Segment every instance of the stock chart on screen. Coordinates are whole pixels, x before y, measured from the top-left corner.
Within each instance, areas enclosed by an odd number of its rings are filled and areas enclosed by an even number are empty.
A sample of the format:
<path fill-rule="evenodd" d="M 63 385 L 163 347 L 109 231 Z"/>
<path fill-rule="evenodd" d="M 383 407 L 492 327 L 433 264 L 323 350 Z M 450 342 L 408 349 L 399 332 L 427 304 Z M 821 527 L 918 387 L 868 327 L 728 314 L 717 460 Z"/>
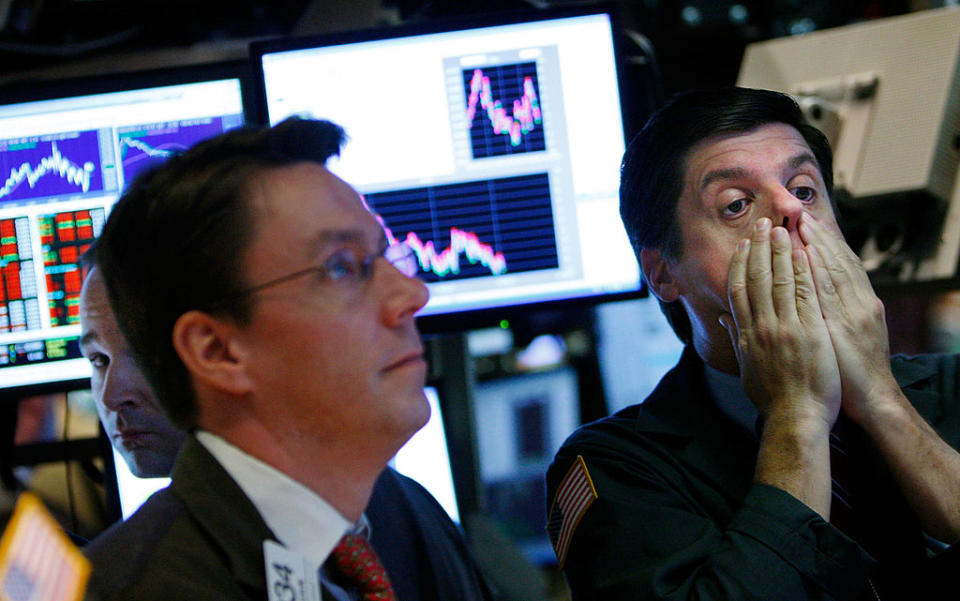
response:
<path fill-rule="evenodd" d="M 625 147 L 611 16 L 590 8 L 560 14 L 546 10 L 528 18 L 488 24 L 470 23 L 381 30 L 348 35 L 265 42 L 251 47 L 260 71 L 261 93 L 271 124 L 293 115 L 329 119 L 345 127 L 350 141 L 329 168 L 357 188 L 382 220 L 389 239 L 405 242 L 414 249 L 432 296 L 420 316 L 451 316 L 566 300 L 612 298 L 641 292 L 639 271 L 618 214 L 619 164 Z"/>
<path fill-rule="evenodd" d="M 120 194 L 139 173 L 199 141 L 244 123 L 239 80 L 217 78 L 175 85 L 143 86 L 110 82 L 111 92 L 71 96 L 71 86 L 27 101 L 9 102 L 0 94 L 0 248 L 0 391 L 84 379 L 91 369 L 79 353 L 79 298 L 84 274 L 80 258 L 100 234 L 110 210 Z"/>

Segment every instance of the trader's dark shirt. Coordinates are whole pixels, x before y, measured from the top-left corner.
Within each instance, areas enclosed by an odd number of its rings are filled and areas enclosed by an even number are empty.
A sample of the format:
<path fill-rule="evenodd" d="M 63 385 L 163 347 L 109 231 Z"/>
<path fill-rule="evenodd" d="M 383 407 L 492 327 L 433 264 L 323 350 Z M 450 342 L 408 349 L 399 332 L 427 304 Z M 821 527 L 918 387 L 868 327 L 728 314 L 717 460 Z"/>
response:
<path fill-rule="evenodd" d="M 930 546 L 881 459 L 863 433 L 846 420 L 840 425 L 853 467 L 850 486 L 855 494 L 851 538 L 785 491 L 752 481 L 759 442 L 712 403 L 704 378 L 704 366 L 693 350 L 687 347 L 678 365 L 668 373 L 645 402 L 578 429 L 562 446 L 547 474 L 548 504 L 575 458 L 582 455 L 598 494 L 574 532 L 564 569 L 574 600 L 721 599 L 839 599 L 904 599 L 933 598 L 935 573 L 958 554 L 953 548 L 931 560 Z M 893 359 L 893 371 L 908 398 L 953 447 L 960 445 L 960 403 L 957 378 L 960 371 L 958 356 L 923 356 Z"/>

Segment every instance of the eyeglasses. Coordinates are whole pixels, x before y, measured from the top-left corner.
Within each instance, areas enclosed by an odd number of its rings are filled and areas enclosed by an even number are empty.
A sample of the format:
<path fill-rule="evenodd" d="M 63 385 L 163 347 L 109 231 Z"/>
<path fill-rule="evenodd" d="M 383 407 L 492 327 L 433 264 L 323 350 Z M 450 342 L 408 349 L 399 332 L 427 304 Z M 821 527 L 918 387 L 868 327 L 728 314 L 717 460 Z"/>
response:
<path fill-rule="evenodd" d="M 321 279 L 327 281 L 360 284 L 369 280 L 372 275 L 376 259 L 383 257 L 399 271 L 408 277 L 416 277 L 419 272 L 419 261 L 413 248 L 404 243 L 394 243 L 374 253 L 365 254 L 360 247 L 348 246 L 339 249 L 330 255 L 322 264 L 303 269 L 236 292 L 223 299 L 222 303 L 249 295 L 288 281 L 310 274 L 315 274 Z"/>

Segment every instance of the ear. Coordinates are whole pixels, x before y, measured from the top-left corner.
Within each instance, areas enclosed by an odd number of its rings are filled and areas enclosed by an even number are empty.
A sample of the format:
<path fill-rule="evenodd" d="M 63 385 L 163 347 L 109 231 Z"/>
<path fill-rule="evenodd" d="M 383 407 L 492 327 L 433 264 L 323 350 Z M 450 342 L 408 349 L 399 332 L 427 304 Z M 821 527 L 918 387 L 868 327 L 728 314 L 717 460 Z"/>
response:
<path fill-rule="evenodd" d="M 679 298 L 679 290 L 671 272 L 670 267 L 658 249 L 652 248 L 643 248 L 640 255 L 642 272 L 646 281 L 650 287 L 652 293 L 660 300 L 664 302 L 673 302 Z"/>
<path fill-rule="evenodd" d="M 173 344 L 178 354 L 193 378 L 199 383 L 228 394 L 241 395 L 250 390 L 252 383 L 246 372 L 242 356 L 236 350 L 234 343 L 236 327 L 232 324 L 216 318 L 206 313 L 194 310 L 181 315 L 175 323 L 173 330 Z"/>

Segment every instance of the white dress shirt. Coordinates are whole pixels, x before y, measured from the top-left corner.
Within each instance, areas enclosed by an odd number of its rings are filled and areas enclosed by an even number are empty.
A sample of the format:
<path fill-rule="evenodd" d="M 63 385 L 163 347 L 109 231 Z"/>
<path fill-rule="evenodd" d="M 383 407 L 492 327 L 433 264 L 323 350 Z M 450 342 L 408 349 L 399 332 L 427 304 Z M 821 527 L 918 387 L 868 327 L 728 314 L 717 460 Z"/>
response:
<path fill-rule="evenodd" d="M 196 437 L 224 468 L 250 499 L 268 526 L 286 548 L 305 557 L 314 565 L 315 571 L 323 564 L 343 535 L 355 525 L 343 516 L 323 498 L 285 474 L 234 446 L 215 434 L 202 430 L 196 432 Z"/>

